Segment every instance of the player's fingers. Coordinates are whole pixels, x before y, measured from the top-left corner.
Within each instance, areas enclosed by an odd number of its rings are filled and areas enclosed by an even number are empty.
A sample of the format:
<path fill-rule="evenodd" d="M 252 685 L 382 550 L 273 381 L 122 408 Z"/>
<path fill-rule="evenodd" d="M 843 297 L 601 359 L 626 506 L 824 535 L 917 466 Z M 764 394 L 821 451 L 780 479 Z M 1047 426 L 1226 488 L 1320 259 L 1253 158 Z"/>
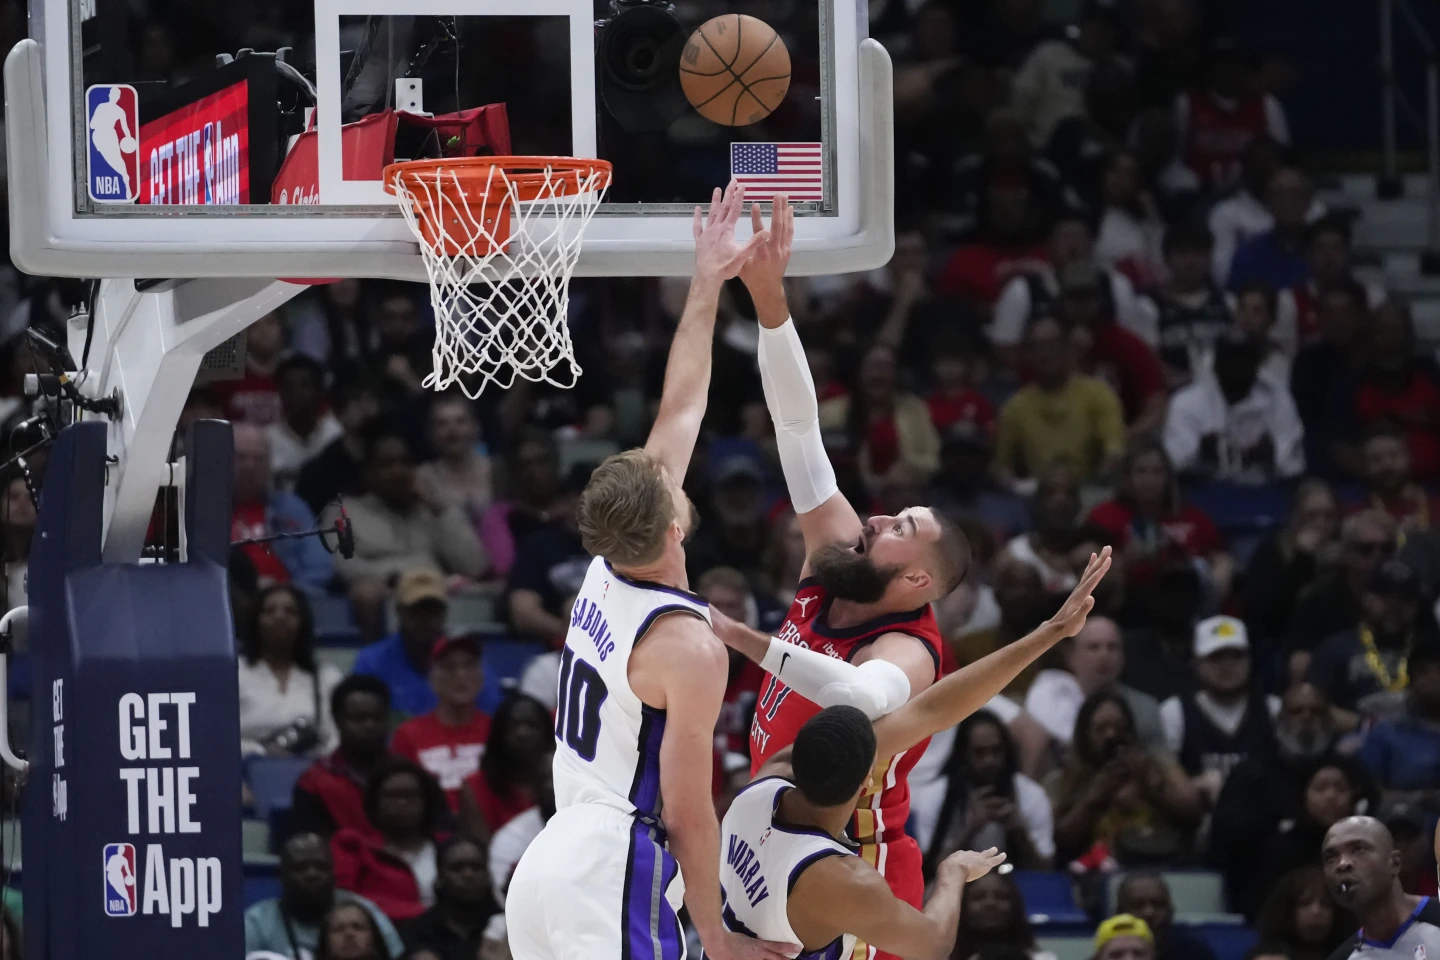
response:
<path fill-rule="evenodd" d="M 694 238 L 698 241 L 703 231 L 702 218 L 702 212 L 701 208 L 698 204 L 694 209 L 693 226 L 693 232 Z"/>
<path fill-rule="evenodd" d="M 737 223 L 744 210 L 745 188 L 743 184 L 732 181 L 732 187 L 733 191 L 731 203 L 727 215 L 727 220 L 732 226 Z"/>
<path fill-rule="evenodd" d="M 712 198 L 706 222 L 706 226 L 712 226 L 716 221 L 722 209 L 723 195 L 721 188 L 717 187 L 712 191 Z"/>
<path fill-rule="evenodd" d="M 787 196 L 782 196 L 782 203 L 784 211 L 782 221 L 782 242 L 784 250 L 788 253 L 793 239 L 795 218 L 793 209 Z"/>
<path fill-rule="evenodd" d="M 768 230 L 763 230 L 753 235 L 743 248 L 742 248 L 737 256 L 737 260 L 743 261 L 748 259 L 756 253 L 758 249 L 770 240 L 771 235 Z"/>
<path fill-rule="evenodd" d="M 752 202 L 750 208 L 751 216 L 752 232 L 757 235 L 764 230 L 763 218 L 758 203 Z M 773 227 L 773 216 L 772 218 L 772 229 Z"/>

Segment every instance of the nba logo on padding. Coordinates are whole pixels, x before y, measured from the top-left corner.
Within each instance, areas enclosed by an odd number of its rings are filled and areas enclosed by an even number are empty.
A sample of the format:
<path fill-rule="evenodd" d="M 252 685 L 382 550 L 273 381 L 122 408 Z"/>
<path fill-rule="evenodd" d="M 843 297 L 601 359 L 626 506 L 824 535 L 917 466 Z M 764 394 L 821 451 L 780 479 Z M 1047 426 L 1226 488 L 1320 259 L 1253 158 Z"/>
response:
<path fill-rule="evenodd" d="M 86 91 L 86 105 L 88 156 L 87 179 L 89 196 L 96 202 L 119 203 L 133 203 L 139 195 L 140 185 L 138 97 L 134 88 L 126 84 L 94 85 Z"/>
<path fill-rule="evenodd" d="M 137 900 L 134 845 L 127 843 L 114 843 L 103 846 L 103 877 L 105 912 L 107 916 L 118 917 L 133 916 L 137 911 Z"/>

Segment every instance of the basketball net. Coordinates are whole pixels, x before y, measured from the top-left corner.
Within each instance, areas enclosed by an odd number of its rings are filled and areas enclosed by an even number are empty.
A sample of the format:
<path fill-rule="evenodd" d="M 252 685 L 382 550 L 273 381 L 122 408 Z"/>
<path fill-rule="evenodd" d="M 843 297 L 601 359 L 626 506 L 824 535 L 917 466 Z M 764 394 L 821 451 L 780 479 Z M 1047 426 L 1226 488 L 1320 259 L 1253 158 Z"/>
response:
<path fill-rule="evenodd" d="M 492 382 L 505 390 L 518 378 L 571 388 L 583 372 L 575 360 L 568 325 L 569 283 L 578 259 L 584 232 L 611 182 L 611 166 L 607 161 L 536 157 L 481 157 L 402 162 L 388 166 L 382 175 L 387 190 L 396 196 L 403 217 L 418 241 L 429 279 L 436 326 L 432 371 L 423 384 L 440 392 L 456 385 L 474 399 Z"/>

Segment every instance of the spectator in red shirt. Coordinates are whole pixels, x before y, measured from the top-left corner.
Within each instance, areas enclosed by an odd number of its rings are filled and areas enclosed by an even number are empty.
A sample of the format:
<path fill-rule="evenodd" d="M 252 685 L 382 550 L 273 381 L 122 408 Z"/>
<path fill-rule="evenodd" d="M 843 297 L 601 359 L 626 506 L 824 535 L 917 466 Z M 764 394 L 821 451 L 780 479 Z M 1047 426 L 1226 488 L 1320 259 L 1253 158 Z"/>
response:
<path fill-rule="evenodd" d="M 953 424 L 962 421 L 974 424 L 986 436 L 993 436 L 995 429 L 995 410 L 990 401 L 975 389 L 978 360 L 973 350 L 960 337 L 939 337 L 933 347 L 934 357 L 931 366 L 931 376 L 934 387 L 926 399 L 933 425 L 942 434 Z"/>
<path fill-rule="evenodd" d="M 1239 180 L 1241 156 L 1252 140 L 1267 135 L 1280 144 L 1289 144 L 1289 132 L 1283 109 L 1275 97 L 1255 90 L 1252 76 L 1253 59 L 1232 42 L 1218 41 L 1211 54 L 1206 87 L 1180 95 L 1176 105 L 1176 126 L 1182 138 L 1182 161 L 1206 190 L 1223 191 Z"/>
<path fill-rule="evenodd" d="M 1431 529 L 1433 519 L 1440 520 L 1440 504 L 1413 480 L 1410 449 L 1405 432 L 1390 424 L 1381 421 L 1369 430 L 1361 450 L 1368 490 L 1368 507 L 1384 512 L 1396 521 L 1402 542 L 1408 534 L 1420 533 Z"/>
<path fill-rule="evenodd" d="M 1037 208 L 1023 174 L 1000 170 L 989 179 L 980 216 L 980 226 L 974 239 L 955 252 L 943 268 L 937 282 L 938 292 L 968 299 L 988 315 L 1007 280 L 1018 274 L 1042 269 L 1047 262 L 1047 247 L 1038 238 L 1041 232 Z"/>
<path fill-rule="evenodd" d="M 245 371 L 241 379 L 220 381 L 212 385 L 212 391 L 222 405 L 228 419 L 236 423 L 248 423 L 264 428 L 280 419 L 281 407 L 277 373 L 278 366 L 285 344 L 285 331 L 278 313 L 269 313 L 247 328 L 245 346 Z"/>
<path fill-rule="evenodd" d="M 1373 315 L 1369 363 L 1356 392 L 1354 412 L 1357 424 L 1361 429 L 1383 421 L 1391 421 L 1404 431 L 1409 447 L 1414 478 L 1423 483 L 1440 480 L 1440 381 L 1440 374 L 1432 361 L 1418 357 L 1413 323 L 1408 307 L 1401 303 L 1383 304 Z"/>
<path fill-rule="evenodd" d="M 553 753 L 552 716 L 540 701 L 521 693 L 511 692 L 497 709 L 492 721 L 490 736 L 478 770 L 464 781 L 460 805 L 460 819 L 467 832 L 487 841 L 506 822 L 534 805 L 536 785 L 541 774 L 549 771 Z"/>
<path fill-rule="evenodd" d="M 243 540 L 268 536 L 274 533 L 295 533 L 313 529 L 316 525 L 316 517 L 305 502 L 290 492 L 273 489 L 270 444 L 265 431 L 252 424 L 238 423 L 233 427 L 235 447 L 232 540 Z M 306 537 L 240 547 L 254 565 L 261 586 L 290 583 L 312 592 L 322 591 L 334 577 L 333 558 L 317 537 Z"/>
<path fill-rule="evenodd" d="M 391 920 L 405 920 L 419 916 L 435 903 L 434 886 L 438 873 L 438 842 L 445 838 L 442 828 L 447 812 L 444 796 L 438 784 L 424 769 L 409 761 L 392 757 L 378 767 L 367 780 L 364 805 L 372 830 L 341 828 L 331 839 L 336 886 L 370 900 Z"/>
<path fill-rule="evenodd" d="M 1123 462 L 1116 497 L 1092 508 L 1087 522 L 1108 531 L 1125 560 L 1128 584 L 1142 589 L 1150 584 L 1166 569 L 1198 560 L 1207 562 L 1216 605 L 1222 604 L 1229 595 L 1235 571 L 1234 559 L 1226 552 L 1219 530 L 1205 513 L 1182 499 L 1173 465 L 1159 440 L 1143 439 L 1131 445 Z"/>
<path fill-rule="evenodd" d="M 1156 432 L 1164 424 L 1168 401 L 1164 371 L 1156 352 L 1136 335 L 1115 321 L 1113 303 L 1107 293 L 1104 275 L 1092 262 L 1068 264 L 1061 272 L 1061 294 L 1056 306 L 1057 315 L 1071 330 L 1072 343 L 1085 371 L 1106 380 L 1114 387 L 1122 402 L 1130 436 L 1144 436 Z"/>
<path fill-rule="evenodd" d="M 484 681 L 480 638 L 474 634 L 455 638 L 440 638 L 432 648 L 427 677 L 438 701 L 435 710 L 405 722 L 395 732 L 391 745 L 391 753 L 417 763 L 438 780 L 452 812 L 458 812 L 462 787 L 466 778 L 477 771 L 491 729 L 491 718 L 475 706 Z"/>
<path fill-rule="evenodd" d="M 1306 282 L 1278 291 L 1276 307 L 1276 338 L 1292 353 L 1301 346 L 1316 342 L 1320 336 L 1320 299 L 1322 290 L 1344 284 L 1354 284 L 1351 227 L 1344 218 L 1328 215 L 1310 223 L 1305 230 L 1303 252 L 1311 274 Z M 1385 302 L 1386 296 L 1383 286 L 1362 284 L 1366 306 L 1373 309 Z"/>
<path fill-rule="evenodd" d="M 330 705 L 339 736 L 339 746 L 332 754 L 315 762 L 297 781 L 293 794 L 291 825 L 295 832 L 312 832 L 328 837 L 342 827 L 365 832 L 370 826 L 364 807 L 364 788 L 368 776 L 387 759 L 389 690 L 381 680 L 373 677 L 352 675 L 342 680 L 332 693 Z"/>

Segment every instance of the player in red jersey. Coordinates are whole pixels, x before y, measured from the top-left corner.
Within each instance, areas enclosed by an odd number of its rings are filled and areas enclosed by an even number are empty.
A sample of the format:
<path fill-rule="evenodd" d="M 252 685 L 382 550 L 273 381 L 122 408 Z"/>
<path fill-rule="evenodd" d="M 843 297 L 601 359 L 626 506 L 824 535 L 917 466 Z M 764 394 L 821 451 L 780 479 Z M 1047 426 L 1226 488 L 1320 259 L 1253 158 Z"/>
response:
<path fill-rule="evenodd" d="M 897 516 L 879 516 L 863 521 L 840 492 L 820 436 L 817 401 L 806 358 L 790 316 L 782 281 L 794 232 L 794 213 L 782 196 L 774 201 L 770 237 L 740 273 L 756 307 L 761 328 L 758 358 L 767 404 L 776 427 L 778 452 L 808 552 L 799 588 L 778 640 L 761 665 L 767 669 L 751 733 L 752 773 L 793 740 L 802 725 L 823 706 L 844 704 L 860 708 L 872 719 L 892 711 L 936 681 L 940 668 L 942 641 L 930 605 L 959 586 L 971 562 L 968 541 L 953 521 L 930 508 L 909 508 Z M 879 759 L 871 791 L 861 799 L 851 830 L 863 857 L 883 874 L 897 897 L 919 908 L 923 903 L 922 856 L 917 843 L 903 832 L 909 809 L 908 773 L 925 749 L 925 741 L 896 756 Z M 793 692 L 779 677 L 793 678 L 797 670 L 806 673 L 804 687 L 822 692 L 820 705 Z M 854 960 L 871 960 L 877 955 L 873 946 L 858 944 Z M 793 656 L 787 644 L 817 651 L 831 658 Z M 752 213 L 759 233 L 759 212 Z"/>

